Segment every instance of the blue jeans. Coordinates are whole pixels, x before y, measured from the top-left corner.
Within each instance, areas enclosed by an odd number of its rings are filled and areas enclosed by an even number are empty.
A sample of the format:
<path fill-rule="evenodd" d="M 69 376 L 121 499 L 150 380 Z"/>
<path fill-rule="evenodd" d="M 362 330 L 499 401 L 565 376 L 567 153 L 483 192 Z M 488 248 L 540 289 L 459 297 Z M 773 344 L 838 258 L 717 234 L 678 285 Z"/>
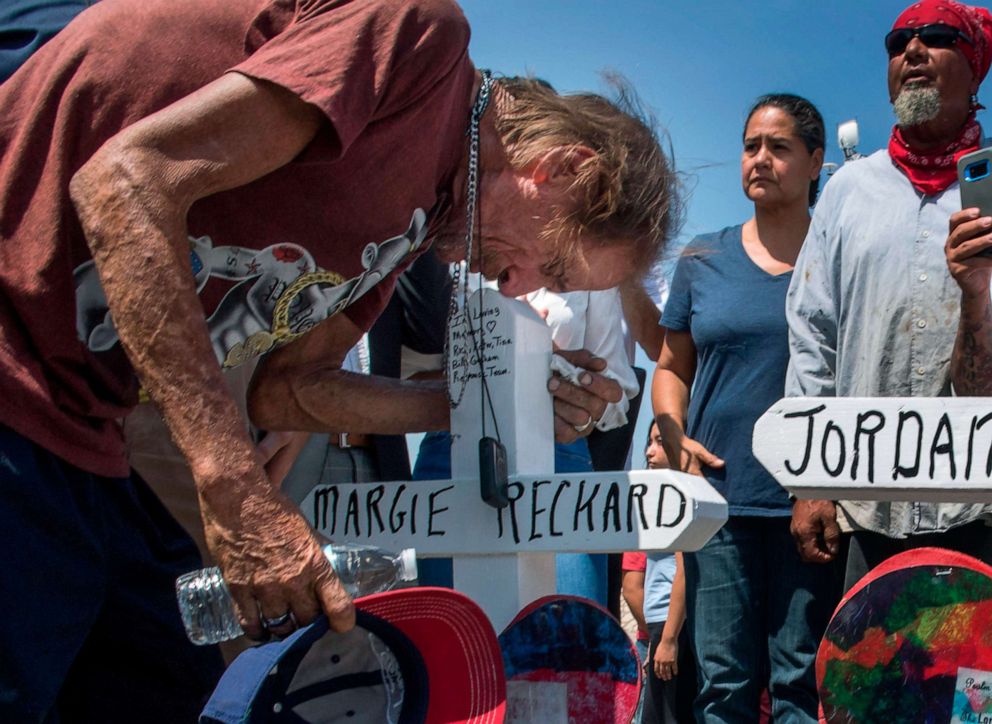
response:
<path fill-rule="evenodd" d="M 607 579 L 608 571 L 606 554 L 564 553 L 556 555 L 556 589 L 559 594 L 574 595 L 590 599 L 607 608 Z M 588 472 L 592 471 L 592 464 L 586 439 L 581 438 L 569 444 L 555 443 L 555 472 L 559 474 Z"/>
<path fill-rule="evenodd" d="M 0 425 L 0 532 L 0 585 L 4 609 L 0 622 L 0 721 L 11 722 L 193 722 L 224 669 L 217 646 L 196 647 L 187 640 L 177 607 L 174 583 L 177 576 L 200 567 L 200 557 L 194 543 L 140 478 L 101 478 L 73 466 Z"/>
<path fill-rule="evenodd" d="M 637 707 L 633 718 L 630 724 L 641 724 L 643 707 L 647 692 L 650 669 L 645 667 L 649 651 L 649 641 L 638 637 L 635 642 L 635 646 L 641 668 L 641 684 Z"/>
<path fill-rule="evenodd" d="M 413 481 L 438 480 L 451 479 L 451 437 L 449 432 L 429 432 L 422 438 L 412 475 Z M 422 586 L 433 586 L 453 588 L 453 566 L 451 557 L 441 558 L 418 558 L 418 583 Z"/>
<path fill-rule="evenodd" d="M 696 656 L 700 688 L 694 709 L 697 722 L 727 722 L 733 724 L 758 721 L 760 695 L 767 682 L 775 722 L 816 722 L 818 702 L 814 667 L 817 648 L 841 591 L 836 566 L 802 563 L 789 530 L 790 518 L 733 516 L 699 552 L 684 554 L 689 627 Z"/>

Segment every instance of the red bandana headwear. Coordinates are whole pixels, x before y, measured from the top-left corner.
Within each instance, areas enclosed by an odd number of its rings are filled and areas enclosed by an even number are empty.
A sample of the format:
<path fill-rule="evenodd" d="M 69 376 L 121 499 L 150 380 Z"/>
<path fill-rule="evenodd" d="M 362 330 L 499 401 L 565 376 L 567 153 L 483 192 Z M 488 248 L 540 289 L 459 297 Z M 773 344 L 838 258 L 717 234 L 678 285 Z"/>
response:
<path fill-rule="evenodd" d="M 966 5 L 950 0 L 923 0 L 907 8 L 895 21 L 892 29 L 940 23 L 957 28 L 971 39 L 972 43 L 961 41 L 955 46 L 967 60 L 976 79 L 980 82 L 986 77 L 992 62 L 992 16 L 986 9 Z M 929 195 L 940 193 L 956 181 L 956 158 L 979 147 L 982 137 L 982 131 L 972 112 L 957 138 L 945 147 L 924 152 L 908 147 L 898 127 L 894 127 L 889 143 L 889 153 L 895 163 L 906 173 L 914 187 L 922 193 Z"/>

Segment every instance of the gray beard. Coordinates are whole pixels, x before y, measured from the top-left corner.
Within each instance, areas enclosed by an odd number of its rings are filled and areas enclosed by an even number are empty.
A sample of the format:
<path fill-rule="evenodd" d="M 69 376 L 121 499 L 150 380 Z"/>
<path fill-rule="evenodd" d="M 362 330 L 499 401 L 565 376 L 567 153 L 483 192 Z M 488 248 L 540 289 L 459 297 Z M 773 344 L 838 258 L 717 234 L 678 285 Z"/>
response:
<path fill-rule="evenodd" d="M 898 125 L 902 128 L 921 125 L 937 118 L 941 111 L 941 101 L 939 93 L 936 88 L 929 86 L 918 87 L 910 86 L 902 89 L 893 104 L 893 109 L 897 118 Z"/>

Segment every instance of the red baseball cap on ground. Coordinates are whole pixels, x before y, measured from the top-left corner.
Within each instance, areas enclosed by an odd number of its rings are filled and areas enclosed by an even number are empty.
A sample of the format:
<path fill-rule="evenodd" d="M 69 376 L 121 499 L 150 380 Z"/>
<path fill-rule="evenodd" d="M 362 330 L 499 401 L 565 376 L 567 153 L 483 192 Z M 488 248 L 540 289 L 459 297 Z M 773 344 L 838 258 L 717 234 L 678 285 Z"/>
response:
<path fill-rule="evenodd" d="M 404 633 L 415 645 L 424 659 L 430 680 L 430 696 L 425 724 L 459 723 L 496 724 L 504 720 L 506 693 L 504 666 L 496 634 L 487 616 L 477 604 L 465 595 L 446 588 L 413 588 L 368 596 L 356 601 L 358 609 L 384 619 Z"/>
<path fill-rule="evenodd" d="M 501 654 L 494 630 L 485 614 L 470 598 L 449 589 L 421 587 L 397 590 L 356 599 L 357 627 L 345 634 L 332 632 L 324 616 L 280 641 L 264 644 L 241 654 L 228 668 L 200 717 L 201 724 L 254 724 L 264 722 L 291 722 L 295 724 L 371 723 L 412 724 L 501 724 L 505 713 L 506 685 Z"/>

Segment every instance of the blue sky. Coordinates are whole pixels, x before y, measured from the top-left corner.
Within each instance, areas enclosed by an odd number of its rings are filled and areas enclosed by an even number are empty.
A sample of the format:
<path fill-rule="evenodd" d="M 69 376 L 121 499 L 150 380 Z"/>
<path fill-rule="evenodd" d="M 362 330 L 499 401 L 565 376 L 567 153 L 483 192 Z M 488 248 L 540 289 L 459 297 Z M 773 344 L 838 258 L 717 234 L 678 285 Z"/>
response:
<path fill-rule="evenodd" d="M 885 145 L 893 122 L 886 89 L 886 56 L 882 39 L 909 0 L 723 0 L 688 2 L 653 0 L 461 0 L 472 29 L 471 54 L 477 65 L 507 74 L 534 74 L 551 82 L 559 91 L 606 90 L 598 73 L 605 69 L 620 71 L 634 86 L 670 136 L 677 167 L 684 174 L 689 190 L 683 232 L 675 247 L 693 236 L 747 220 L 752 212 L 741 190 L 739 176 L 740 141 L 744 116 L 752 100 L 765 92 L 793 92 L 812 100 L 823 114 L 827 129 L 827 161 L 840 162 L 843 158 L 836 144 L 836 124 L 855 117 L 860 125 L 860 151 L 871 152 Z M 644 406 L 635 439 L 634 467 L 644 463 L 639 448 L 646 434 L 649 403 Z M 648 364 L 641 352 L 639 363 Z"/>
<path fill-rule="evenodd" d="M 618 0 L 613 3 L 589 0 L 465 0 L 461 3 L 472 27 L 471 54 L 477 65 L 509 74 L 533 73 L 550 81 L 560 90 L 606 90 L 598 73 L 612 68 L 627 77 L 670 135 L 678 168 L 685 173 L 691 188 L 683 239 L 748 219 L 750 208 L 740 189 L 738 165 L 743 118 L 752 100 L 765 92 L 791 91 L 813 100 L 825 118 L 828 136 L 827 161 L 842 161 L 836 142 L 836 124 L 854 117 L 859 121 L 862 151 L 876 150 L 886 143 L 892 122 L 886 87 L 886 57 L 882 39 L 908 1 L 792 0 L 670 2 L 663 0 Z"/>

